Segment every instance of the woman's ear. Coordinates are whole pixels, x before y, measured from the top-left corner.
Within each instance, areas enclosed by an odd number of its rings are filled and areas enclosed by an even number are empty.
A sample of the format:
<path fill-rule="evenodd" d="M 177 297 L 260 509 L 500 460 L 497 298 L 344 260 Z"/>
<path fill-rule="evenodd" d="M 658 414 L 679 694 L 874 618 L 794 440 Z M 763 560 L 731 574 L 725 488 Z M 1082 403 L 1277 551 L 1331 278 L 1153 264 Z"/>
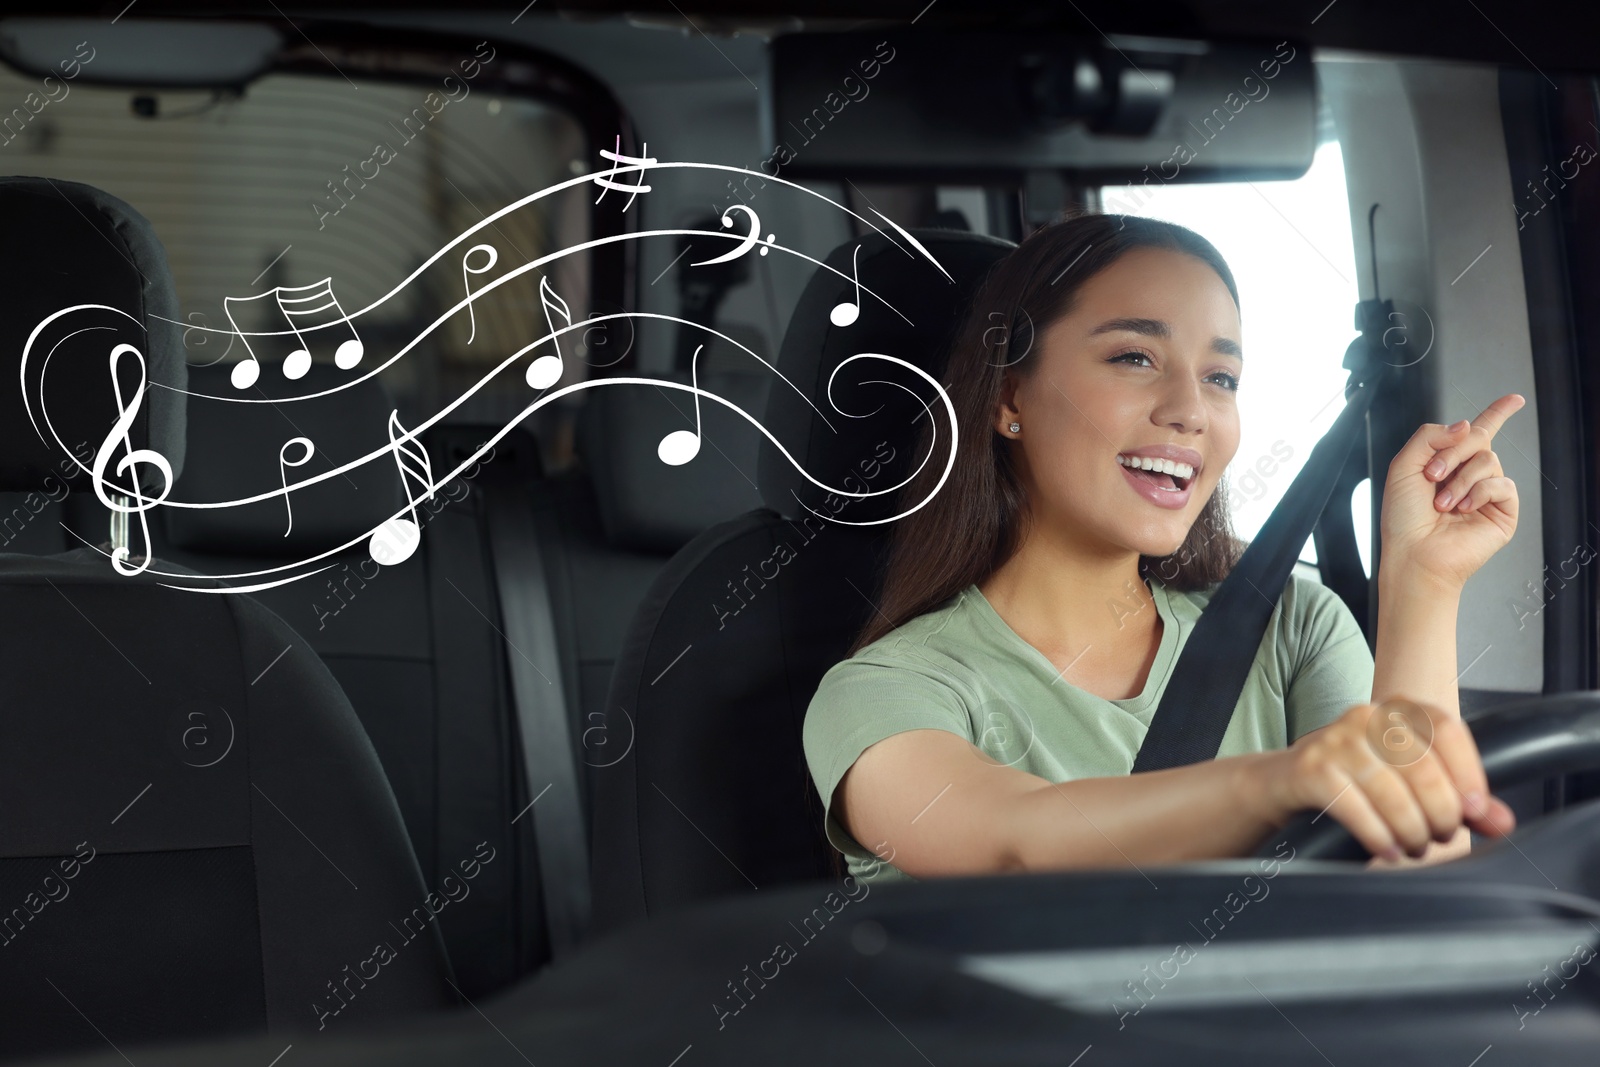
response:
<path fill-rule="evenodd" d="M 1022 422 L 1021 413 L 1017 405 L 1017 381 L 1009 371 L 1004 373 L 997 404 L 994 425 L 995 430 L 1003 436 L 1014 439 L 1019 436 Z M 1020 429 L 1013 430 L 1013 425 Z"/>

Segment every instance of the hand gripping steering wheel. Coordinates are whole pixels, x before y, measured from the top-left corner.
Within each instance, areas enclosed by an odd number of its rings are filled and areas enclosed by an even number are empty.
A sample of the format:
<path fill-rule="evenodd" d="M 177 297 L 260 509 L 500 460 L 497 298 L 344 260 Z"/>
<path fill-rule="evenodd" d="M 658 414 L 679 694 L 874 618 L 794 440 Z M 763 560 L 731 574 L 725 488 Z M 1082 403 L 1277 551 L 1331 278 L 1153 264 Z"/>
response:
<path fill-rule="evenodd" d="M 1600 692 L 1579 692 L 1524 698 L 1495 707 L 1468 721 L 1486 772 L 1491 793 L 1536 780 L 1600 768 Z M 1292 845 L 1295 855 L 1314 859 L 1366 861 L 1371 855 L 1333 816 L 1306 811 L 1293 818 L 1281 831 L 1269 835 L 1255 855 L 1273 857 L 1284 841 Z"/>

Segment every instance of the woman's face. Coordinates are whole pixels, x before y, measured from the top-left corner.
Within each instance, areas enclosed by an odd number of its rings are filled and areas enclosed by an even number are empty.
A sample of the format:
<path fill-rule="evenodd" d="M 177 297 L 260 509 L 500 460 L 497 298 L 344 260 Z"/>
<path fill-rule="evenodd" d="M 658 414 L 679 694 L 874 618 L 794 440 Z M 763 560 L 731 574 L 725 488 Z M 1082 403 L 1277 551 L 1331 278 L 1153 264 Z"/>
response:
<path fill-rule="evenodd" d="M 1013 441 L 1036 530 L 1096 553 L 1165 556 L 1178 550 L 1238 448 L 1240 430 L 1235 391 L 1242 370 L 1239 313 L 1223 280 L 1204 261 L 1184 253 L 1145 248 L 1129 251 L 1080 287 L 1073 311 L 1044 330 L 1028 359 L 1039 361 L 1026 375 L 1008 375 L 995 427 Z M 1133 469 L 1154 459 L 1165 461 L 1169 473 Z"/>

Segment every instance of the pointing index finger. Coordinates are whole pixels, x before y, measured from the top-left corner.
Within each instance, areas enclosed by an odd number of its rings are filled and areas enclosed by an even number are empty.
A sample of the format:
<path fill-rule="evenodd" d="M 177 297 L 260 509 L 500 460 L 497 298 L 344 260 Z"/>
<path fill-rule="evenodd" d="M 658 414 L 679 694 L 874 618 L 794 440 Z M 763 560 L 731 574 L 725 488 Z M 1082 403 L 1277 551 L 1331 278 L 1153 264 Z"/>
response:
<path fill-rule="evenodd" d="M 1491 439 L 1511 416 L 1525 405 L 1526 399 L 1520 394 L 1507 394 L 1490 404 L 1472 423 L 1473 428 L 1485 431 L 1487 435 Z"/>

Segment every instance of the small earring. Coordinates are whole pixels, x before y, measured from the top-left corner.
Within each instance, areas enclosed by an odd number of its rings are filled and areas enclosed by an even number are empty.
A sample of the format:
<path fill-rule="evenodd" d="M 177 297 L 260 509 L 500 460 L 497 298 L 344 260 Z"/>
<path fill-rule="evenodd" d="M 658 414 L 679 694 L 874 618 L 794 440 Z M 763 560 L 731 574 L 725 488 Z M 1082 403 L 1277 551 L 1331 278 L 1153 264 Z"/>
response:
<path fill-rule="evenodd" d="M 1020 433 L 1021 428 L 1020 423 L 1014 421 L 1009 424 L 1009 430 L 1013 433 Z"/>

